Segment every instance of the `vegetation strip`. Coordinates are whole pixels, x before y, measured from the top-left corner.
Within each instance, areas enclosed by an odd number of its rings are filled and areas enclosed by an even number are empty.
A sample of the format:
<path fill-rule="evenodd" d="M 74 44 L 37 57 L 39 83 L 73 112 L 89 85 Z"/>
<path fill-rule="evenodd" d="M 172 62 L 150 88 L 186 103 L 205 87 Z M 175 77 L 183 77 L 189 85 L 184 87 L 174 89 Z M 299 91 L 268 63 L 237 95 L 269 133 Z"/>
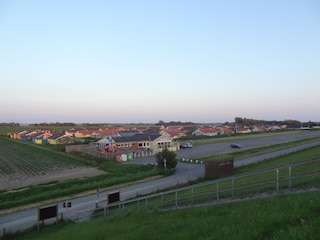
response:
<path fill-rule="evenodd" d="M 72 195 L 93 189 L 106 187 L 118 184 L 131 182 L 154 176 L 158 174 L 154 166 L 124 165 L 120 165 L 116 163 L 107 161 L 109 162 L 99 163 L 100 168 L 109 172 L 107 178 L 106 176 L 92 177 L 84 179 L 77 179 L 60 182 L 49 183 L 48 185 L 44 184 L 37 186 L 31 186 L 18 194 L 17 192 L 0 192 L 0 209 L 6 209 L 26 204 L 55 198 L 68 195 Z M 30 151 L 39 154 L 41 148 L 32 148 L 33 145 L 23 144 Z M 72 156 L 72 164 L 83 164 L 81 157 Z M 64 163 L 64 158 L 60 158 L 67 155 L 59 153 L 59 162 Z M 6 139 L 0 139 L 1 142 L 0 147 L 4 146 L 7 148 L 10 146 L 4 144 Z M 294 142 L 302 143 L 302 139 Z M 95 162 L 95 159 L 91 159 L 91 162 Z M 70 161 L 66 157 L 67 163 Z M 314 140 L 313 138 L 306 141 Z M 35 150 L 35 149 L 39 149 L 39 152 Z M 20 144 L 18 141 L 16 144 Z M 286 144 L 282 145 L 286 147 Z M 240 169 L 246 169 L 245 167 Z"/>
<path fill-rule="evenodd" d="M 284 195 L 272 198 L 251 200 L 220 205 L 212 205 L 173 211 L 162 212 L 155 210 L 148 211 L 144 210 L 129 212 L 87 222 L 79 224 L 75 224 L 67 222 L 54 226 L 46 227 L 41 230 L 40 234 L 35 232 L 17 234 L 12 236 L 8 235 L 5 239 L 27 239 L 31 240 L 46 239 L 46 240 L 65 239 L 73 240 L 80 239 L 146 239 L 169 239 L 276 239 L 282 240 L 301 239 L 318 239 L 320 220 L 320 192 L 311 192 L 309 193 Z"/>
<path fill-rule="evenodd" d="M 260 155 L 267 153 L 285 149 L 310 143 L 316 142 L 319 141 L 319 137 L 313 137 L 309 138 L 299 140 L 296 140 L 278 144 L 272 144 L 265 146 L 253 147 L 245 149 L 240 149 L 236 151 L 230 151 L 223 153 L 219 154 L 215 154 L 201 157 L 197 157 L 193 159 L 193 164 L 195 161 L 202 162 L 208 160 L 216 159 L 220 159 L 228 157 L 234 157 L 235 160 L 239 160 L 255 156 Z"/>
<path fill-rule="evenodd" d="M 90 167 L 95 165 L 106 173 L 100 176 L 62 181 L 52 181 L 45 184 L 37 185 L 32 185 L 24 188 L 20 191 L 5 191 L 3 188 L 0 192 L 0 210 L 2 210 L 50 199 L 54 200 L 55 198 L 69 196 L 95 189 L 98 187 L 103 188 L 119 184 L 133 182 L 154 176 L 158 174 L 154 166 L 148 165 L 123 165 L 112 161 L 100 162 L 97 159 L 85 158 L 81 155 L 71 155 L 59 153 L 49 149 L 15 141 L 5 138 L 0 138 L 1 163 L 5 167 L 0 176 L 0 181 L 4 181 L 5 177 L 11 174 L 34 175 L 43 175 L 67 169 L 73 168 L 77 169 Z M 90 160 L 90 165 L 85 164 Z"/>

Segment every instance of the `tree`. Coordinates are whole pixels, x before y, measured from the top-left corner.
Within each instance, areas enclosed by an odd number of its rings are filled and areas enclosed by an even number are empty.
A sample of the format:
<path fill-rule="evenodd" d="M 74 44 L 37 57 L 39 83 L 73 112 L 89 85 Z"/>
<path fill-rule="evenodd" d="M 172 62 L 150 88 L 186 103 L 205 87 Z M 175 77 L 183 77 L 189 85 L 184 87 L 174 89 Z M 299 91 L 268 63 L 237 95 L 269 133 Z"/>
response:
<path fill-rule="evenodd" d="M 154 125 L 160 126 L 165 125 L 165 122 L 163 120 L 159 120 L 158 123 L 157 123 Z"/>
<path fill-rule="evenodd" d="M 176 153 L 165 148 L 163 151 L 157 153 L 156 156 L 157 162 L 161 172 L 161 170 L 165 170 L 167 169 L 171 171 L 174 170 L 178 162 L 176 158 Z"/>

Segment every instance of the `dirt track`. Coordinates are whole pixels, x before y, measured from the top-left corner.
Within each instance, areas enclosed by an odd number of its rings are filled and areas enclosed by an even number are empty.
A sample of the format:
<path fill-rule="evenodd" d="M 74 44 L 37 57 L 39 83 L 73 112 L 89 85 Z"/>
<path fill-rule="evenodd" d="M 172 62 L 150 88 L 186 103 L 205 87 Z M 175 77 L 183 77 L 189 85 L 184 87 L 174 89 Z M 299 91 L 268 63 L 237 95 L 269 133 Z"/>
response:
<path fill-rule="evenodd" d="M 105 172 L 96 168 L 86 167 L 78 167 L 76 168 L 68 169 L 47 173 L 43 175 L 24 175 L 17 173 L 10 174 L 6 175 L 0 175 L 0 190 L 10 190 L 22 188 L 27 186 L 40 184 L 47 183 L 54 181 L 61 181 L 63 180 L 79 178 L 95 176 L 105 174 Z"/>

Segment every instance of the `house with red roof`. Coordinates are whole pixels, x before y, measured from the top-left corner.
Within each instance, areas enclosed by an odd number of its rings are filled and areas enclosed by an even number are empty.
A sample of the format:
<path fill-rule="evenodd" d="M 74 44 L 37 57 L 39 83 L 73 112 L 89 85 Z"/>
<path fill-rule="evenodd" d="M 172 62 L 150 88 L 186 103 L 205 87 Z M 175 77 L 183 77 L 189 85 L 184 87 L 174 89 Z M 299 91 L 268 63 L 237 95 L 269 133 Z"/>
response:
<path fill-rule="evenodd" d="M 237 133 L 243 133 L 243 134 L 247 133 L 251 133 L 252 132 L 250 128 L 246 127 L 240 127 L 237 129 Z"/>
<path fill-rule="evenodd" d="M 213 128 L 210 127 L 206 128 L 199 128 L 193 132 L 192 133 L 193 136 L 216 136 L 220 134 L 220 130 L 216 128 Z"/>
<path fill-rule="evenodd" d="M 163 128 L 163 133 L 167 133 L 168 135 L 174 139 L 178 139 L 179 138 L 184 137 L 186 136 L 186 132 L 184 131 L 182 127 L 178 126 L 170 126 L 168 127 L 164 129 Z"/>
<path fill-rule="evenodd" d="M 74 138 L 71 136 L 67 134 L 63 133 L 60 133 L 56 134 L 48 138 L 48 143 L 53 145 L 62 144 L 69 144 L 74 142 Z"/>
<path fill-rule="evenodd" d="M 41 132 L 36 135 L 34 135 L 32 141 L 36 144 L 41 144 L 46 143 L 48 142 L 48 138 L 52 136 L 53 136 L 53 134 L 49 132 Z"/>
<path fill-rule="evenodd" d="M 172 151 L 177 151 L 178 147 L 176 143 L 172 142 L 173 138 L 164 133 L 165 134 L 157 134 L 151 133 L 153 134 L 143 133 L 137 133 L 131 136 L 121 137 L 115 137 L 110 140 L 110 138 L 104 138 L 98 141 L 97 145 L 100 150 L 108 149 L 110 142 L 111 142 L 113 151 L 118 153 L 127 152 L 149 151 L 155 153 L 167 148 Z"/>
<path fill-rule="evenodd" d="M 220 135 L 230 135 L 234 134 L 234 130 L 227 126 L 220 126 L 215 128 L 219 129 L 220 133 Z"/>
<path fill-rule="evenodd" d="M 18 131 L 10 135 L 11 138 L 16 139 L 22 139 L 20 138 L 28 132 L 29 131 L 23 130 L 19 131 Z"/>
<path fill-rule="evenodd" d="M 82 130 L 76 130 L 78 131 L 74 132 L 74 136 L 77 138 L 90 138 L 95 131 L 99 131 L 101 129 L 93 129 L 87 130 L 89 129 L 84 129 Z"/>
<path fill-rule="evenodd" d="M 100 129 L 96 131 L 94 131 L 91 135 L 92 138 L 100 139 L 108 137 L 116 137 L 120 136 L 119 133 L 120 130 L 123 130 L 120 128 L 111 128 L 107 129 Z"/>
<path fill-rule="evenodd" d="M 267 127 L 266 129 L 266 127 L 262 125 L 257 125 L 259 126 L 252 126 L 254 127 L 250 130 L 253 132 L 262 132 L 269 131 Z"/>

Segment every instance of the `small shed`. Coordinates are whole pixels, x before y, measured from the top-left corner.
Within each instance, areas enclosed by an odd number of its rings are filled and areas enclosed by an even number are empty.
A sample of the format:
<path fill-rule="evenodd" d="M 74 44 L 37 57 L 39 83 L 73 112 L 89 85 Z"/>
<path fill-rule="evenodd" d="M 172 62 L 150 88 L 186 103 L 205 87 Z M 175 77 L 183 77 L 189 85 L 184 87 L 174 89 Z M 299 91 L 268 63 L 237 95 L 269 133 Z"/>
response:
<path fill-rule="evenodd" d="M 205 177 L 208 178 L 216 179 L 217 178 L 229 176 L 233 174 L 234 166 L 234 157 L 226 156 L 224 157 L 218 157 L 215 159 L 205 161 Z"/>

